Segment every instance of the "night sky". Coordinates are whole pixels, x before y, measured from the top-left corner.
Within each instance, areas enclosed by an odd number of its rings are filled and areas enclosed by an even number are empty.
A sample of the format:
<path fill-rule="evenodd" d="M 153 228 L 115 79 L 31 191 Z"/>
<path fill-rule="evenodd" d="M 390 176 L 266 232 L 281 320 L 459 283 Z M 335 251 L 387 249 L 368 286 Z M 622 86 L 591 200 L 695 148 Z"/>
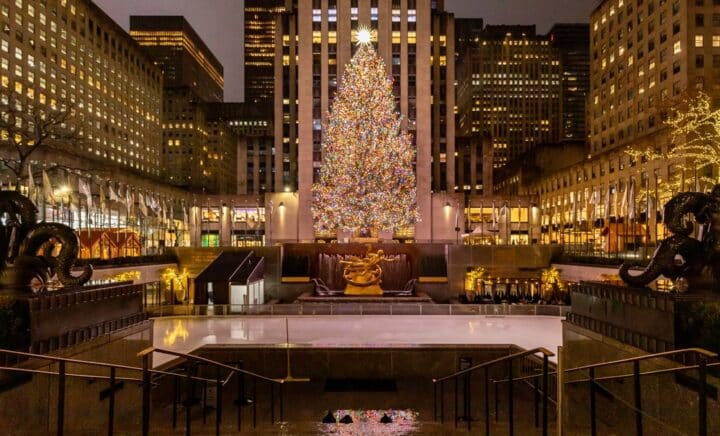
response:
<path fill-rule="evenodd" d="M 225 71 L 225 101 L 243 101 L 242 43 L 243 2 L 239 0 L 96 0 L 94 1 L 124 28 L 128 28 L 130 15 L 184 15 L 197 32 L 224 65 Z M 554 22 L 587 22 L 591 11 L 600 0 L 445 0 L 447 10 L 455 13 L 456 17 L 483 17 L 487 24 L 537 24 L 539 32 L 546 32 Z"/>

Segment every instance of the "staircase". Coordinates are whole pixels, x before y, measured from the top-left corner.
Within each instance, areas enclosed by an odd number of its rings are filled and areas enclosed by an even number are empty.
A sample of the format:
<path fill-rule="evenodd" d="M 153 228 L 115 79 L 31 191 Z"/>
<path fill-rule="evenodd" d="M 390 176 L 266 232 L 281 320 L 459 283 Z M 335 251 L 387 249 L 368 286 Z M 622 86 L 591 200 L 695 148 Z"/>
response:
<path fill-rule="evenodd" d="M 341 380 L 321 377 L 311 380 L 290 377 L 270 378 L 246 369 L 241 361 L 226 362 L 150 347 L 138 354 L 142 366 L 121 365 L 5 350 L 0 350 L 0 383 L 7 388 L 0 391 L 0 433 L 16 435 L 53 433 L 58 434 L 253 434 L 500 434 L 545 435 L 559 432 L 558 409 L 567 411 L 563 424 L 566 434 L 718 434 L 720 423 L 717 383 L 712 374 L 720 367 L 716 354 L 697 349 L 680 350 L 567 369 L 556 369 L 548 360 L 554 354 L 542 348 L 512 353 L 476 365 L 460 360 L 458 372 L 429 381 L 414 377 L 369 381 L 366 386 L 356 380 Z M 660 374 L 673 376 L 675 386 L 698 401 L 670 405 L 670 409 L 693 418 L 690 425 L 678 429 L 652 406 L 653 395 L 662 396 L 663 385 L 656 385 L 653 378 Z M 162 370 L 150 368 L 153 354 L 168 354 L 175 358 L 173 365 Z M 675 362 L 662 370 L 648 370 L 642 365 L 652 359 Z M 628 414 L 632 426 L 622 420 Z"/>

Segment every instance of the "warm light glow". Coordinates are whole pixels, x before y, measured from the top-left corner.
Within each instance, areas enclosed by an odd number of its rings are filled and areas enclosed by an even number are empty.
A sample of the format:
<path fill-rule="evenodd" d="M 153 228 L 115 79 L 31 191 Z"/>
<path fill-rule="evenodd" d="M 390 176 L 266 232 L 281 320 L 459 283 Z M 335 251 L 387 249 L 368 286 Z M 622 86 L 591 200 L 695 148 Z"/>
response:
<path fill-rule="evenodd" d="M 371 43 L 372 39 L 372 35 L 370 29 L 366 27 L 363 27 L 358 29 L 357 34 L 357 40 L 358 44 L 361 44 L 366 45 Z"/>
<path fill-rule="evenodd" d="M 169 346 L 174 344 L 178 339 L 182 339 L 183 343 L 189 336 L 189 332 L 185 326 L 183 320 L 174 320 L 174 329 L 171 331 L 168 329 L 165 330 L 165 335 L 163 339 L 164 345 Z"/>

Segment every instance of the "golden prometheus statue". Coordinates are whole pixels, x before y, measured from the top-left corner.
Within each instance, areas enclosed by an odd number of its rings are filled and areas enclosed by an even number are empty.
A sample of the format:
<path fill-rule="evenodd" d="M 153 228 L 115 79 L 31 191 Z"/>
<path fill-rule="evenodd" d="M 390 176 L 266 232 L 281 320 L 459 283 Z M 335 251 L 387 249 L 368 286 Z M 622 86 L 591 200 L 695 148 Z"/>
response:
<path fill-rule="evenodd" d="M 353 256 L 348 260 L 339 262 L 345 266 L 343 276 L 347 282 L 344 295 L 383 295 L 383 291 L 380 287 L 382 272 L 380 265 L 380 261 L 387 260 L 382 249 L 373 253 L 369 245 L 368 252 L 364 258 Z"/>

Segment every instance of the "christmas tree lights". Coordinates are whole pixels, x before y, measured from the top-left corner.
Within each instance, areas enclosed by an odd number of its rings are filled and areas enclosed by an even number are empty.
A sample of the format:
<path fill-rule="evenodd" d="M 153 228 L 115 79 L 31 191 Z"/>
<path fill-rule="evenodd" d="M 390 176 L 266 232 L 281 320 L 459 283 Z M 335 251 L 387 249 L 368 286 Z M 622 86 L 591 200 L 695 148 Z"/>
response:
<path fill-rule="evenodd" d="M 416 200 L 416 180 L 413 167 L 415 153 L 411 136 L 401 128 L 401 118 L 395 110 L 392 81 L 386 74 L 384 63 L 370 44 L 359 44 L 359 48 L 345 70 L 343 80 L 333 103 L 324 129 L 323 156 L 319 182 L 313 185 L 313 203 L 312 212 L 316 230 L 320 232 L 349 231 L 356 233 L 366 233 L 372 230 L 389 231 L 415 223 L 418 219 Z"/>

